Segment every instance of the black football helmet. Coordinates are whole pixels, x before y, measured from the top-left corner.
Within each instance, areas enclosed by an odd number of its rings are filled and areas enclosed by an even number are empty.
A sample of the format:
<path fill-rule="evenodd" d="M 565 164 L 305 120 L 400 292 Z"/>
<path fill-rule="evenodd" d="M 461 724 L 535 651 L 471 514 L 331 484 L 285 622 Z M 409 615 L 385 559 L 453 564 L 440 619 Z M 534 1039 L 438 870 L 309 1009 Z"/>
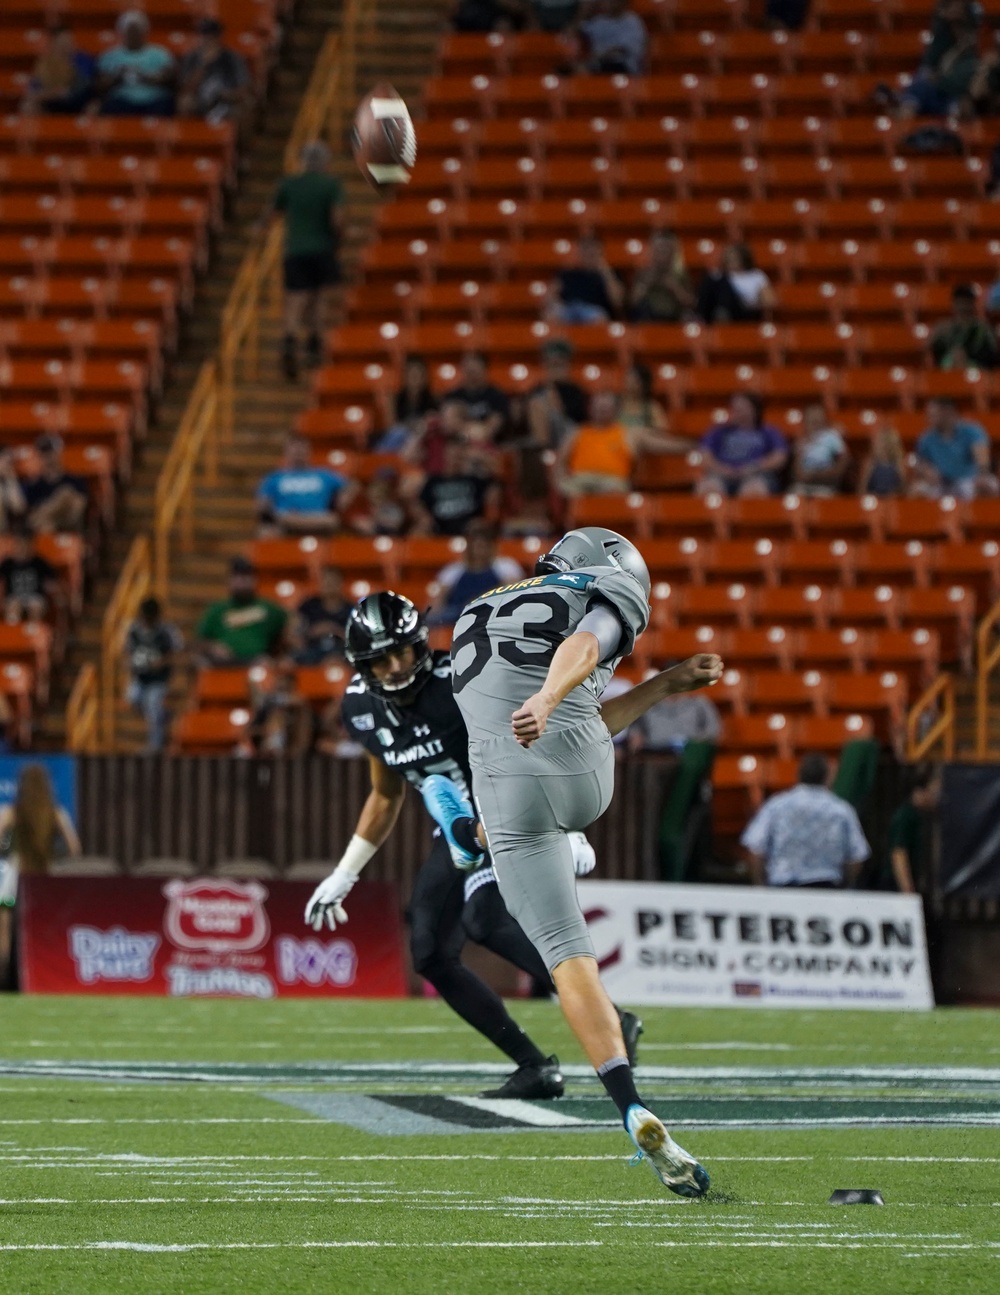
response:
<path fill-rule="evenodd" d="M 420 612 L 410 600 L 391 591 L 367 595 L 351 611 L 345 630 L 345 656 L 362 676 L 371 691 L 391 701 L 407 704 L 428 680 L 433 664 L 428 643 L 429 631 Z M 405 680 L 393 684 L 377 681 L 371 668 L 373 662 L 407 646 L 413 647 L 415 660 L 413 671 Z"/>

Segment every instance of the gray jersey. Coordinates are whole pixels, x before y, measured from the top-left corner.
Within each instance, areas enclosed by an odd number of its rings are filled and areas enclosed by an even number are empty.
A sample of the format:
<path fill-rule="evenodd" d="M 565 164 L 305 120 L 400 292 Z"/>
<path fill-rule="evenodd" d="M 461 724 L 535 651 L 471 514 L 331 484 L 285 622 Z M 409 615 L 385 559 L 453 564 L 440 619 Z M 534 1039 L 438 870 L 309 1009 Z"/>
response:
<path fill-rule="evenodd" d="M 521 580 L 486 593 L 469 604 L 457 623 L 452 645 L 453 687 L 473 743 L 511 735 L 511 714 L 542 686 L 558 644 L 574 633 L 589 610 L 608 606 L 621 621 L 622 633 L 618 647 L 559 705 L 549 720 L 547 734 L 580 729 L 599 717 L 599 698 L 621 658 L 630 653 L 648 621 L 649 609 L 637 580 L 616 567 L 592 567 L 568 573 L 554 573 Z"/>

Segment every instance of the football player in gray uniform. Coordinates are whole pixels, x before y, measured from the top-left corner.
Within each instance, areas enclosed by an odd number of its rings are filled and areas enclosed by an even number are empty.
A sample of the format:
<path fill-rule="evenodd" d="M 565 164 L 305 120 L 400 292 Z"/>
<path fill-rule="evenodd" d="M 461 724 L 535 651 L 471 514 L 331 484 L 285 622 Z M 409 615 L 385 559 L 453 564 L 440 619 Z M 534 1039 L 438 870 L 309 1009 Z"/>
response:
<path fill-rule="evenodd" d="M 599 698 L 620 660 L 630 653 L 649 620 L 650 576 L 639 551 L 621 535 L 597 526 L 570 531 L 539 561 L 534 577 L 501 587 L 471 601 L 457 623 L 452 646 L 453 688 L 469 732 L 469 753 L 475 799 L 501 893 L 509 911 L 541 953 L 557 987 L 560 1007 L 621 1114 L 627 1133 L 664 1185 L 681 1196 L 703 1196 L 709 1185 L 708 1174 L 670 1135 L 637 1094 L 615 1009 L 599 981 L 597 961 L 577 897 L 568 832 L 583 830 L 605 811 L 612 797 L 615 765 L 612 738 L 663 697 L 713 684 L 722 676 L 722 661 L 710 653 L 691 658 L 602 705 Z M 452 824 L 448 835 L 468 838 L 468 823 Z"/>

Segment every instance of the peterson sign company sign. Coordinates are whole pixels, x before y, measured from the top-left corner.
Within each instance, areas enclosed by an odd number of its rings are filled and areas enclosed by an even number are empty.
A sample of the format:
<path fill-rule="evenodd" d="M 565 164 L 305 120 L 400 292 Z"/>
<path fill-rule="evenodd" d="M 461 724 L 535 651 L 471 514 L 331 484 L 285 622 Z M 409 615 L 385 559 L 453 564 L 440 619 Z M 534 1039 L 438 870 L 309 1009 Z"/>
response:
<path fill-rule="evenodd" d="M 703 886 L 588 881 L 579 884 L 579 893 L 609 994 L 618 1001 L 641 1004 L 782 1006 L 848 1008 L 925 1009 L 933 1006 L 921 899 L 913 896 L 867 892 Z"/>

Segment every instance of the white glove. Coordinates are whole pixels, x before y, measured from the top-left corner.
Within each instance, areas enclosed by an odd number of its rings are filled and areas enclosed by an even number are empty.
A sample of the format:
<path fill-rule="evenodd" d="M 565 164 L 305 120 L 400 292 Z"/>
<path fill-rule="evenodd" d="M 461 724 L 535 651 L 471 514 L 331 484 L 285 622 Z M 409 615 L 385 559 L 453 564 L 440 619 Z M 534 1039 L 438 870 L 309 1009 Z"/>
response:
<path fill-rule="evenodd" d="M 321 930 L 325 922 L 331 931 L 336 930 L 336 923 L 345 924 L 348 919 L 342 903 L 347 896 L 357 880 L 357 875 L 339 865 L 315 890 L 306 907 L 304 920 L 317 932 Z"/>
<path fill-rule="evenodd" d="M 578 878 L 587 875 L 596 867 L 596 852 L 583 832 L 574 831 L 567 834 L 572 849 L 575 874 Z"/>

